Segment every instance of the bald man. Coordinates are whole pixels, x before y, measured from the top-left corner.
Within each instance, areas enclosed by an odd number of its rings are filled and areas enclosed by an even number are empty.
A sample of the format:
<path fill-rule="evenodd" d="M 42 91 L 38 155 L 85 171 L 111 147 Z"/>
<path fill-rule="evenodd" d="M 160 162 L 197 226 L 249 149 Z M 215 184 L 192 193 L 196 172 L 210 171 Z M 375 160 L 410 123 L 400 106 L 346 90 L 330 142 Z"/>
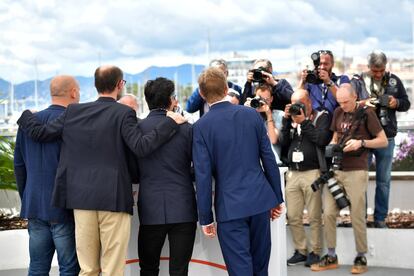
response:
<path fill-rule="evenodd" d="M 73 212 L 64 208 L 52 207 L 51 198 L 60 155 L 60 141 L 49 143 L 36 143 L 19 128 L 17 136 L 14 157 L 15 176 L 22 204 L 20 217 L 28 219 L 30 265 L 29 266 L 29 275 L 49 275 L 52 259 L 55 251 L 57 252 L 60 275 L 78 275 L 79 267 L 76 254 Z M 38 120 L 45 123 L 53 120 L 65 111 L 66 107 L 70 104 L 79 102 L 79 86 L 76 80 L 70 76 L 57 76 L 50 82 L 50 91 L 52 103 L 49 107 L 35 114 Z"/>
<path fill-rule="evenodd" d="M 324 111 L 317 111 L 312 109 L 312 103 L 307 90 L 299 89 L 291 95 L 291 103 L 286 106 L 285 113 L 282 123 L 281 135 L 279 139 L 282 148 L 288 149 L 286 158 L 289 169 L 286 175 L 286 202 L 288 219 L 294 245 L 295 251 L 292 257 L 287 260 L 287 265 L 294 265 L 305 262 L 305 266 L 310 266 L 315 263 L 319 262 L 322 246 L 321 237 L 321 223 L 322 203 L 320 190 L 313 192 L 311 185 L 319 176 L 324 167 L 324 158 L 319 159 L 317 156 L 324 152 L 324 148 L 330 141 L 332 134 L 329 130 L 330 122 L 328 112 Z M 303 213 L 305 207 L 308 211 L 310 227 L 310 234 L 308 243 L 303 224 Z M 310 244 L 309 250 L 307 244 Z"/>
<path fill-rule="evenodd" d="M 138 110 L 138 104 L 136 96 L 132 94 L 125 94 L 125 95 L 121 97 L 118 101 L 120 103 L 126 105 L 130 107 L 137 112 Z"/>
<path fill-rule="evenodd" d="M 367 260 L 365 256 L 368 249 L 367 242 L 366 219 L 366 194 L 368 182 L 368 155 L 370 149 L 383 148 L 388 145 L 387 137 L 373 109 L 364 107 L 359 107 L 356 103 L 357 95 L 351 85 L 345 84 L 338 89 L 336 98 L 340 106 L 335 110 L 330 128 L 333 133 L 331 144 L 338 144 L 343 150 L 343 154 L 341 163 L 338 169 L 334 171 L 334 176 L 338 184 L 344 191 L 350 202 L 350 214 L 355 241 L 356 255 L 351 271 L 354 274 L 360 274 L 367 271 Z M 336 244 L 336 219 L 339 209 L 333 196 L 325 185 L 323 194 L 324 212 L 324 232 L 328 252 L 325 256 L 321 258 L 320 262 L 311 266 L 311 270 L 316 271 L 320 271 L 338 268 L 338 258 L 335 252 Z"/>

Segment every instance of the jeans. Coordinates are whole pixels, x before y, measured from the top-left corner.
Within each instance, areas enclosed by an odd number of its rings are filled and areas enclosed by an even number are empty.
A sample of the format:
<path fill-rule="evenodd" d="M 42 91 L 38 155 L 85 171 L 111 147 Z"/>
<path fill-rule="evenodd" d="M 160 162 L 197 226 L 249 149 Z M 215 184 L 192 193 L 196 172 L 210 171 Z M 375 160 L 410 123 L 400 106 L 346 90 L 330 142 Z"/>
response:
<path fill-rule="evenodd" d="M 28 219 L 29 245 L 30 260 L 29 271 L 29 276 L 48 276 L 51 266 L 52 259 L 56 249 L 59 268 L 60 276 L 73 276 L 78 275 L 80 269 L 78 263 L 76 253 L 74 225 L 74 222 L 64 223 L 52 223 L 38 219 Z"/>
<path fill-rule="evenodd" d="M 376 170 L 376 183 L 375 198 L 375 202 L 374 221 L 384 221 L 387 216 L 388 212 L 390 187 L 391 178 L 391 174 L 393 155 L 395 144 L 394 138 L 388 138 L 388 145 L 386 148 L 374 149 L 372 150 L 371 154 L 375 156 Z"/>

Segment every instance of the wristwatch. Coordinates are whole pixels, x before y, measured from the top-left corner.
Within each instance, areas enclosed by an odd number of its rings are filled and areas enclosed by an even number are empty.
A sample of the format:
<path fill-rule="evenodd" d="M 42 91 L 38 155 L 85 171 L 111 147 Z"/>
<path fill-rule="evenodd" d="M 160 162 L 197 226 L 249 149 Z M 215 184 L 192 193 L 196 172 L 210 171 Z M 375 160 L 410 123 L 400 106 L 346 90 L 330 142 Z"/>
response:
<path fill-rule="evenodd" d="M 325 85 L 329 88 L 331 87 L 334 86 L 334 83 L 331 79 L 330 82 L 327 84 Z"/>
<path fill-rule="evenodd" d="M 361 147 L 364 148 L 366 147 L 366 144 L 364 139 L 362 139 L 361 142 Z"/>

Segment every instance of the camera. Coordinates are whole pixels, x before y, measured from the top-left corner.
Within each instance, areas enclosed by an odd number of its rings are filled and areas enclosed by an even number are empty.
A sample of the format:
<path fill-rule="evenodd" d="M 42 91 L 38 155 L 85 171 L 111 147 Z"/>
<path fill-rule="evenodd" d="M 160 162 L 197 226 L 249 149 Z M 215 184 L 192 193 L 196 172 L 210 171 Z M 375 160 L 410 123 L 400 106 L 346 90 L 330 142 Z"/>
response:
<path fill-rule="evenodd" d="M 379 108 L 379 112 L 378 117 L 379 115 L 380 122 L 382 126 L 386 126 L 390 121 L 388 115 L 389 99 L 387 94 L 386 94 L 379 96 L 377 99 L 373 100 L 370 101 L 370 103 L 374 105 L 378 108 Z"/>
<path fill-rule="evenodd" d="M 252 99 L 251 98 L 250 106 L 254 108 L 259 108 L 267 103 L 265 101 L 262 97 L 258 96 L 257 96 Z"/>
<path fill-rule="evenodd" d="M 315 192 L 320 189 L 320 186 L 326 183 L 327 183 L 328 187 L 328 189 L 334 198 L 339 209 L 342 209 L 348 206 L 350 206 L 350 202 L 349 201 L 345 195 L 343 189 L 339 186 L 337 181 L 334 177 L 334 172 L 333 170 L 329 170 L 329 171 L 320 176 L 319 178 L 314 181 L 311 185 L 312 190 Z"/>
<path fill-rule="evenodd" d="M 289 109 L 289 114 L 293 116 L 294 115 L 299 115 L 301 114 L 301 110 L 303 110 L 303 112 L 306 116 L 306 112 L 305 105 L 299 102 L 292 104 Z"/>
<path fill-rule="evenodd" d="M 256 69 L 252 69 L 251 71 L 253 74 L 253 82 L 265 83 L 264 82 L 266 81 L 263 79 L 263 75 L 262 73 L 263 71 L 267 72 L 266 68 L 262 67 L 260 67 Z"/>
<path fill-rule="evenodd" d="M 307 75 L 305 80 L 307 83 L 318 84 L 322 84 L 323 82 L 319 77 L 318 68 L 320 64 L 320 56 L 319 52 L 314 52 L 313 54 L 312 52 L 311 58 L 313 62 L 314 66 L 314 70 L 307 70 Z"/>
<path fill-rule="evenodd" d="M 332 158 L 332 166 L 333 170 L 340 170 L 342 169 L 343 151 L 343 146 L 336 144 L 330 144 L 326 146 L 325 153 L 325 157 L 328 158 Z"/>

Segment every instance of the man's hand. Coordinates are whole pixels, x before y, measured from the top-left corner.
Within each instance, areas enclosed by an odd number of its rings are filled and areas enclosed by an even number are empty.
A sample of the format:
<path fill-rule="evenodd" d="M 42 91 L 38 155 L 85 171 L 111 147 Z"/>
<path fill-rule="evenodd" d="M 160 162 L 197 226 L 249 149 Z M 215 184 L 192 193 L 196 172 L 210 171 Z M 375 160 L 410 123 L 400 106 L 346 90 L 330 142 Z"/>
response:
<path fill-rule="evenodd" d="M 292 116 L 292 121 L 297 124 L 301 124 L 306 118 L 304 113 L 302 108 L 301 110 L 300 108 L 300 112 L 302 112 L 298 115 L 292 115 L 291 118 Z"/>
<path fill-rule="evenodd" d="M 252 71 L 248 71 L 247 78 L 247 82 L 251 83 L 252 81 L 253 83 L 253 72 Z"/>
<path fill-rule="evenodd" d="M 214 238 L 216 235 L 216 227 L 214 223 L 212 223 L 212 224 L 204 226 L 202 226 L 202 230 L 205 236 L 209 237 L 210 238 Z"/>
<path fill-rule="evenodd" d="M 345 146 L 343 150 L 345 152 L 355 151 L 362 147 L 362 140 L 350 139 L 345 144 Z"/>
<path fill-rule="evenodd" d="M 271 219 L 272 221 L 280 217 L 283 212 L 283 206 L 284 205 L 280 204 L 276 207 L 271 209 L 270 212 Z"/>
<path fill-rule="evenodd" d="M 188 119 L 186 119 L 181 115 L 178 113 L 173 112 L 171 111 L 167 111 L 166 117 L 167 116 L 171 118 L 178 124 L 182 124 L 188 121 L 186 120 Z"/>
<path fill-rule="evenodd" d="M 330 78 L 330 74 L 326 71 L 321 69 L 319 71 L 318 69 L 318 74 L 320 79 L 326 84 L 329 84 L 331 80 Z"/>
<path fill-rule="evenodd" d="M 388 96 L 389 100 L 389 108 L 394 109 L 396 109 L 398 104 L 398 102 L 396 98 L 392 96 Z"/>
<path fill-rule="evenodd" d="M 285 107 L 284 112 L 284 116 L 285 118 L 289 118 L 291 116 L 289 112 L 289 110 L 291 106 L 291 104 L 287 104 Z"/>
<path fill-rule="evenodd" d="M 262 77 L 266 82 L 268 84 L 273 87 L 277 85 L 277 81 L 274 78 L 272 74 L 265 71 L 262 71 Z"/>

